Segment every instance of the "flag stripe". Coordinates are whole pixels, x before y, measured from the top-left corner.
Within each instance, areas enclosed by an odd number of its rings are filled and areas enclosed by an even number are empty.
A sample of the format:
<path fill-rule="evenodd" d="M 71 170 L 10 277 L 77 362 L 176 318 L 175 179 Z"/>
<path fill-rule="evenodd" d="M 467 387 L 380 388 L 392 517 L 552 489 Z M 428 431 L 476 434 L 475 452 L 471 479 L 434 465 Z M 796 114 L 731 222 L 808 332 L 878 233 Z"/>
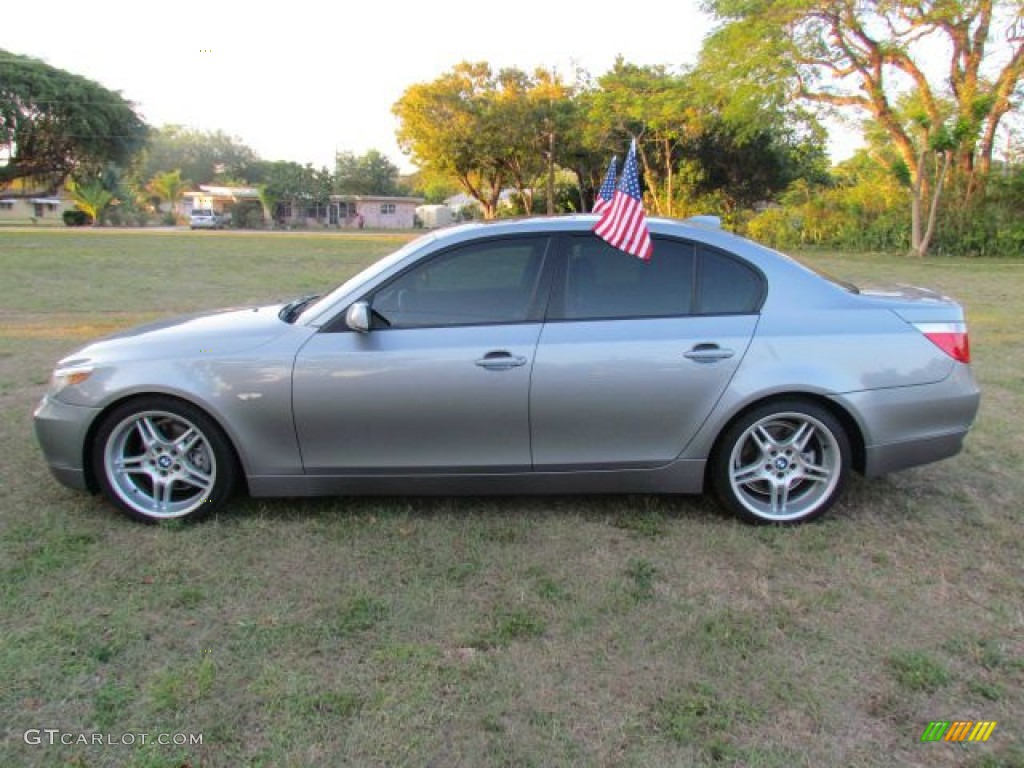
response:
<path fill-rule="evenodd" d="M 614 247 L 645 260 L 650 259 L 653 249 L 647 224 L 640 190 L 636 157 L 636 149 L 634 140 L 627 157 L 622 176 L 609 205 L 602 206 L 600 218 L 593 229 L 596 234 Z"/>
<path fill-rule="evenodd" d="M 592 210 L 593 213 L 600 213 L 607 208 L 613 197 L 615 191 L 616 185 L 617 157 L 613 156 L 609 163 L 607 171 Z"/>

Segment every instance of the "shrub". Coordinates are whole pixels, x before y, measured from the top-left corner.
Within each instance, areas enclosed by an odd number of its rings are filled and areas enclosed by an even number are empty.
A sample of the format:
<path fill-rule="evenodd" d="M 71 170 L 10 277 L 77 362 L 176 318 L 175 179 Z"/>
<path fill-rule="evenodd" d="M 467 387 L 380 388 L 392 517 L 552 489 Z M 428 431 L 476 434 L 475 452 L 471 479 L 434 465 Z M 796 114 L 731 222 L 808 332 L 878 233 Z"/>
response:
<path fill-rule="evenodd" d="M 64 211 L 62 215 L 63 220 L 66 226 L 85 226 L 92 223 L 91 217 L 83 211 L 76 209 Z"/>

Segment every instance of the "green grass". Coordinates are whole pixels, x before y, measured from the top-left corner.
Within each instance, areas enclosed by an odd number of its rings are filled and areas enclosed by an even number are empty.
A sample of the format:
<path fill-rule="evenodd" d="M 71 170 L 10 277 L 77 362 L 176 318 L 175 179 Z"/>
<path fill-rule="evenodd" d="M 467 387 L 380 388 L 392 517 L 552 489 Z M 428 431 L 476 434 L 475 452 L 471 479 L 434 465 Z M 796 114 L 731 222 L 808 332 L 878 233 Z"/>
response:
<path fill-rule="evenodd" d="M 140 526 L 99 499 L 62 489 L 48 474 L 31 434 L 31 415 L 55 360 L 94 336 L 152 318 L 213 307 L 265 302 L 326 290 L 406 239 L 396 235 L 71 231 L 0 229 L 0 594 L 0 766 L 531 766 L 1022 766 L 1024 697 L 1024 589 L 1020 518 L 1024 497 L 1024 329 L 1019 319 L 1024 263 L 816 254 L 808 260 L 842 277 L 929 285 L 957 297 L 967 307 L 976 372 L 984 391 L 981 415 L 961 457 L 851 486 L 845 499 L 822 522 L 792 530 L 738 525 L 706 498 L 598 497 L 243 500 L 202 525 Z M 203 745 L 29 746 L 22 736 L 31 727 L 77 733 L 203 734 Z M 935 719 L 987 719 L 1000 723 L 986 744 L 920 744 L 924 725 Z"/>

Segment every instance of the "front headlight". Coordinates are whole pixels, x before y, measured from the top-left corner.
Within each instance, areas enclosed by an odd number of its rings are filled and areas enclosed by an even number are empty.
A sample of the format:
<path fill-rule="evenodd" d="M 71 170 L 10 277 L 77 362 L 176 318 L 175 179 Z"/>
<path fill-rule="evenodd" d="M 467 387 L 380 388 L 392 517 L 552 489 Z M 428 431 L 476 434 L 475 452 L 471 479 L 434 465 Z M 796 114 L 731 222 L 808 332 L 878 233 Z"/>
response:
<path fill-rule="evenodd" d="M 52 375 L 48 392 L 49 396 L 55 396 L 65 389 L 70 386 L 74 386 L 84 383 L 92 374 L 94 369 L 90 366 L 84 367 L 79 366 L 77 367 L 71 367 L 57 368 Z"/>

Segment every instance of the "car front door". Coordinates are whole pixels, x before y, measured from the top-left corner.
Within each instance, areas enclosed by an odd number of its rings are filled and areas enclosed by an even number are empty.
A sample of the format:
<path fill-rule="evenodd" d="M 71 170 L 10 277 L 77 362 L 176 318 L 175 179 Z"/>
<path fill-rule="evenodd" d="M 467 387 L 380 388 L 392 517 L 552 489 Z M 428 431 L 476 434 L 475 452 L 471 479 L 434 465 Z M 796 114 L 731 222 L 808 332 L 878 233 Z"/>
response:
<path fill-rule="evenodd" d="M 705 420 L 742 360 L 754 332 L 764 291 L 762 277 L 739 259 L 687 242 L 655 238 L 652 260 L 645 262 L 610 247 L 594 236 L 574 236 L 565 240 L 564 267 L 552 292 L 552 307 L 538 345 L 531 392 L 531 415 L 534 467 L 540 471 L 661 466 L 677 457 Z"/>
<path fill-rule="evenodd" d="M 531 466 L 529 423 L 529 385 L 550 277 L 546 264 L 547 237 L 514 237 L 474 242 L 431 255 L 366 296 L 375 322 L 368 334 L 356 333 L 340 323 L 332 323 L 307 343 L 297 356 L 294 371 L 293 405 L 305 470 L 312 474 L 471 472 L 525 471 Z"/>

